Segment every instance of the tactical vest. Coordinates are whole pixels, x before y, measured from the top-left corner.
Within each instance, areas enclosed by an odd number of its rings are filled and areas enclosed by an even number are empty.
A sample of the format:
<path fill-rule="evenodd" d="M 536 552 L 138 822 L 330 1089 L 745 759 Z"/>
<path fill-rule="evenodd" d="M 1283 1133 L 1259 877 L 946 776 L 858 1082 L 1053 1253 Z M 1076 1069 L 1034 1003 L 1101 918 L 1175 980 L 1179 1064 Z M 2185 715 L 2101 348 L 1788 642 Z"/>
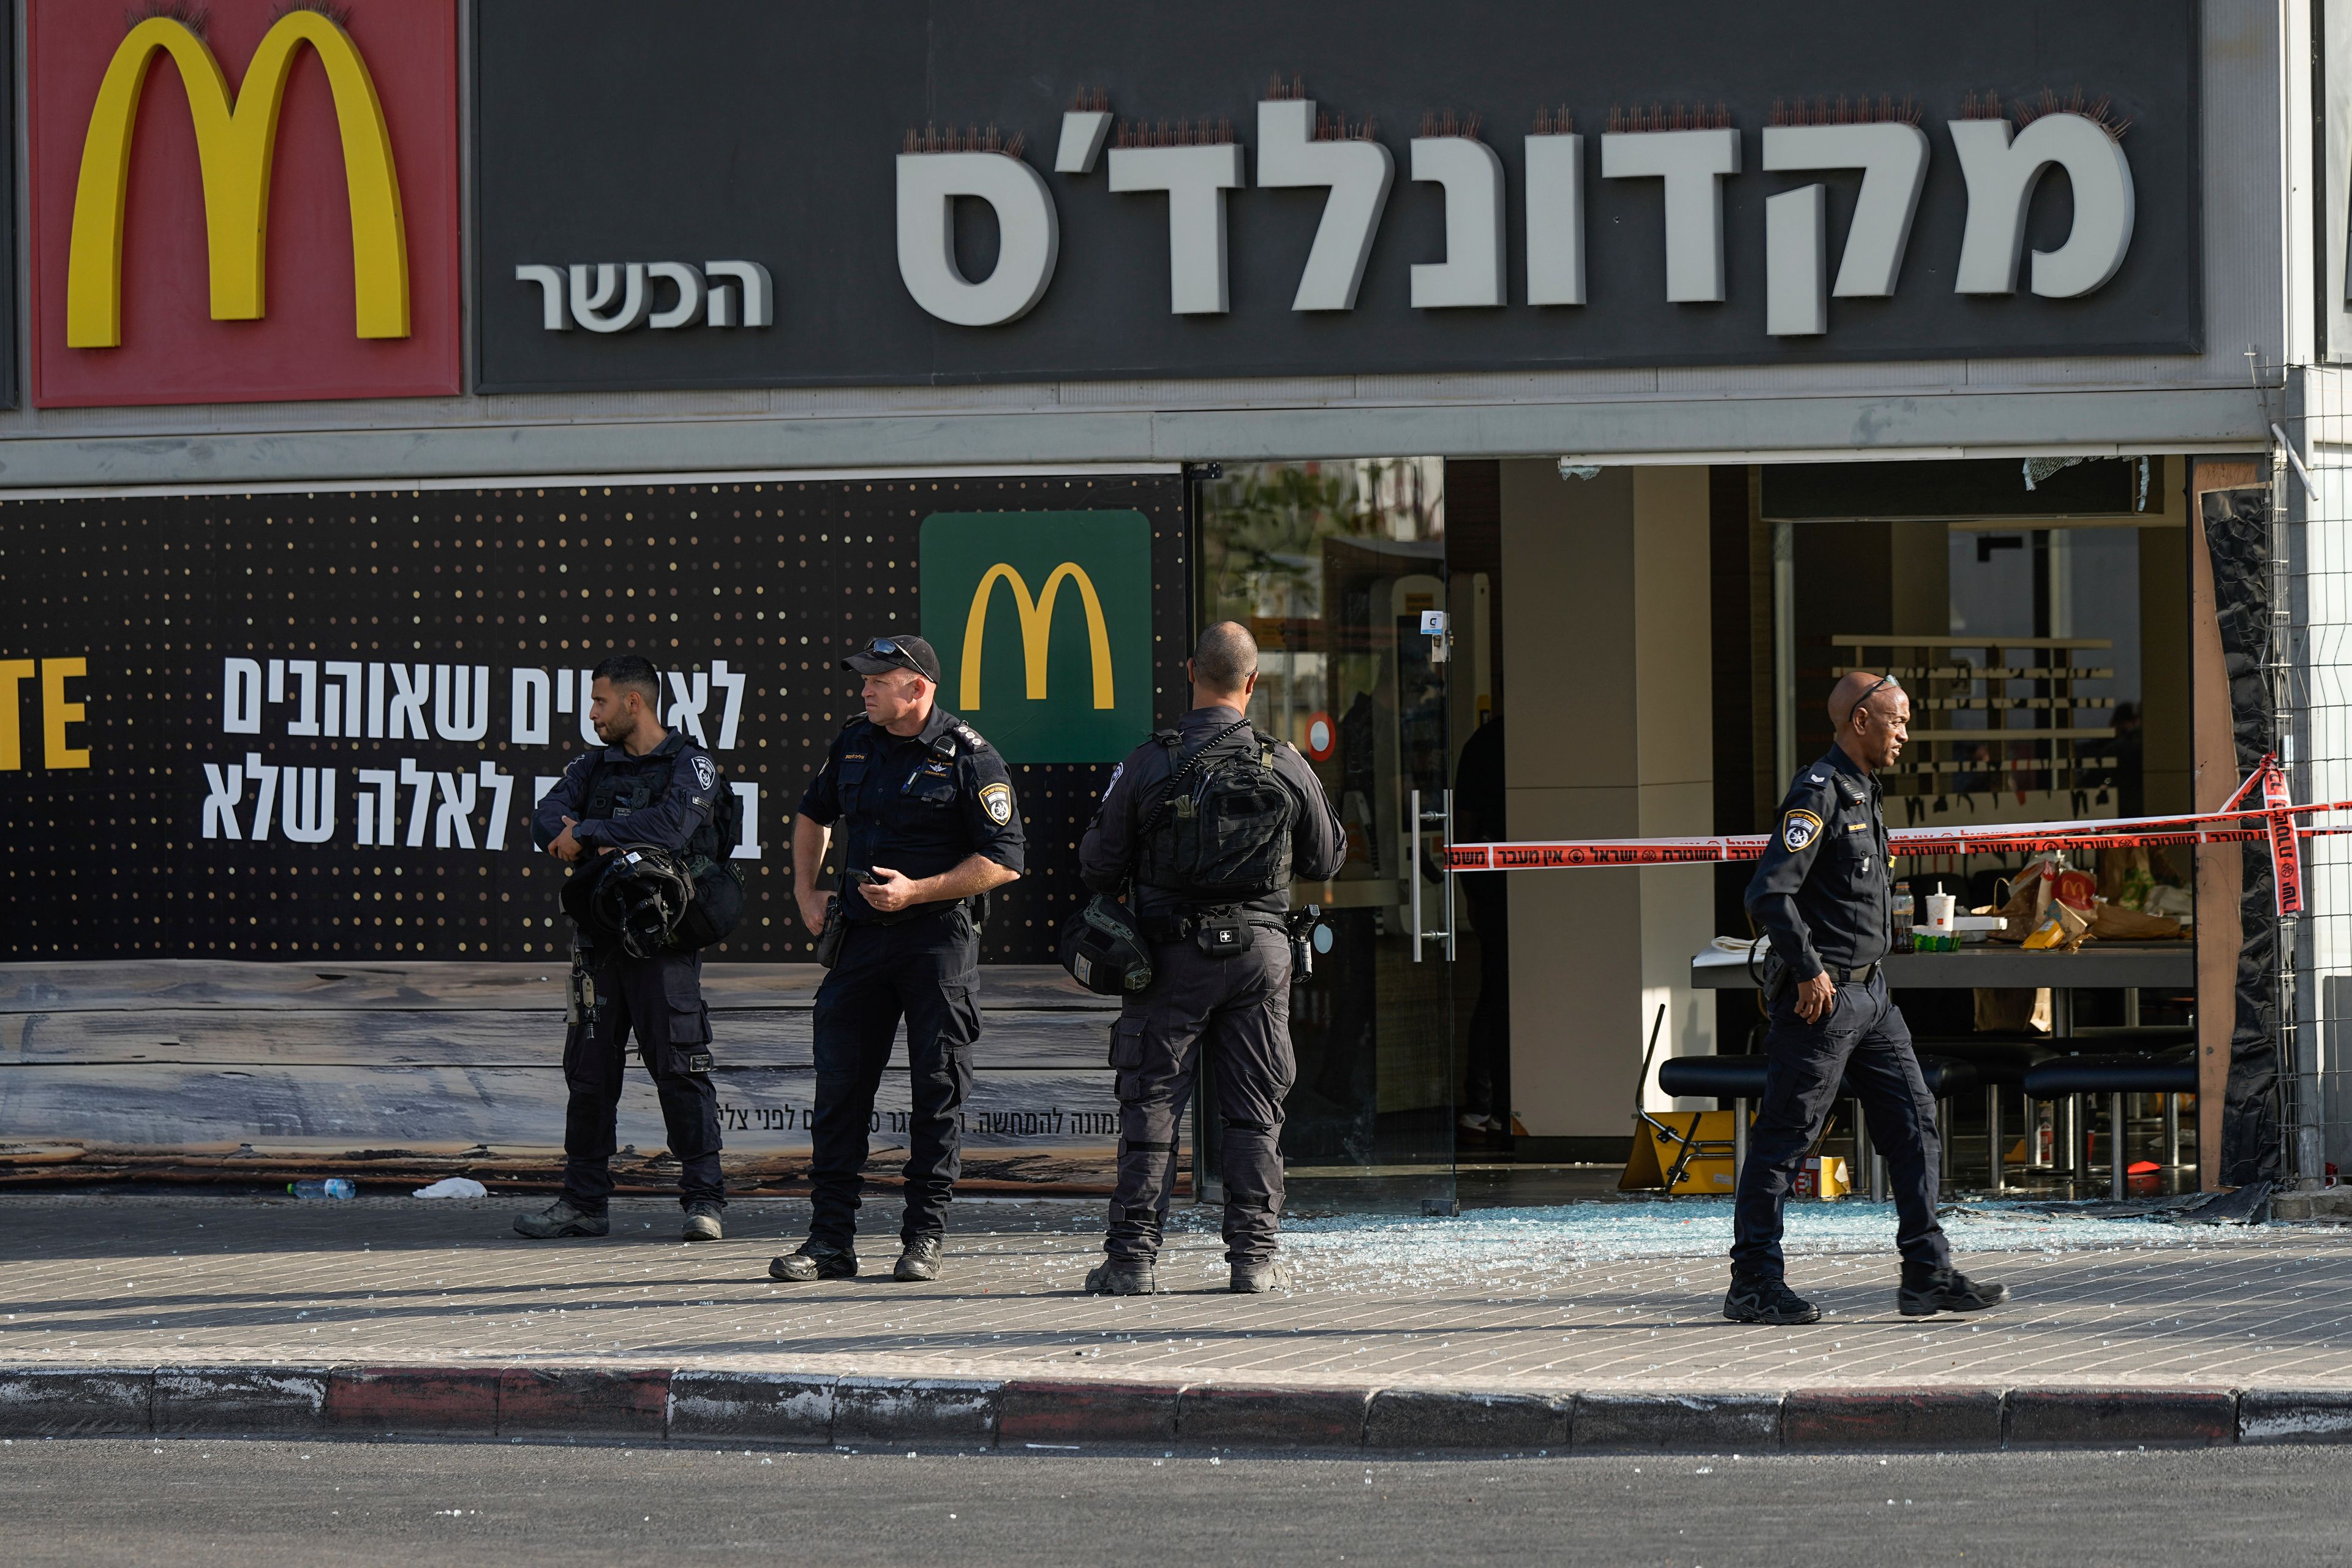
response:
<path fill-rule="evenodd" d="M 1290 886 L 1296 801 L 1274 768 L 1276 738 L 1251 729 L 1242 744 L 1221 736 L 1175 767 L 1168 779 L 1150 787 L 1137 806 L 1141 822 L 1134 877 L 1138 884 L 1206 903 L 1257 899 Z M 1154 736 L 1173 754 L 1181 742 L 1177 731 L 1161 731 Z"/>
<path fill-rule="evenodd" d="M 630 816 L 656 803 L 671 783 L 674 758 L 660 758 L 658 766 L 608 764 L 600 753 L 592 766 L 592 777 L 581 819 L 625 822 Z M 683 853 L 689 860 L 721 861 L 730 853 L 740 836 L 740 801 L 721 779 L 716 790 L 710 815 L 689 840 Z"/>

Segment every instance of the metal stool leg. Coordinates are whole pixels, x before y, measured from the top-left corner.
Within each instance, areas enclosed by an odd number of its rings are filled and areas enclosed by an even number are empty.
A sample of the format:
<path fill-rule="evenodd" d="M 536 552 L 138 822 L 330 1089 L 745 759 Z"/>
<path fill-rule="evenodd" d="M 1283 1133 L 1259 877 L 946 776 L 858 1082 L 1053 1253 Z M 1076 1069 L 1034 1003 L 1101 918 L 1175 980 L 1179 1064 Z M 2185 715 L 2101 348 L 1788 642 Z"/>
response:
<path fill-rule="evenodd" d="M 2111 1199 L 2120 1201 L 2126 1194 L 2128 1161 L 2127 1140 L 2125 1120 L 2125 1095 L 2117 1092 L 2108 1095 L 2108 1124 L 2110 1135 L 2109 1168 L 2109 1193 Z"/>
<path fill-rule="evenodd" d="M 2070 1180 L 2079 1179 L 2081 1155 L 2079 1126 L 2079 1096 L 2063 1096 L 2053 1100 L 2053 1117 L 2056 1123 L 2053 1140 L 2053 1163 L 2058 1171 Z"/>
<path fill-rule="evenodd" d="M 2004 1152 L 2001 1137 L 2000 1092 L 1998 1084 L 1987 1088 L 1987 1122 L 1988 1126 L 1990 1189 L 1995 1195 L 2002 1192 L 2004 1185 Z"/>
<path fill-rule="evenodd" d="M 1734 1118 L 1733 1131 L 1733 1184 L 1736 1190 L 1748 1160 L 1749 1135 L 1748 1103 L 1745 1100 L 1736 1099 L 1732 1102 Z"/>
<path fill-rule="evenodd" d="M 2168 1171 L 2177 1169 L 2180 1164 L 2180 1096 L 2173 1093 L 2163 1096 L 2164 1138 L 2164 1163 Z"/>

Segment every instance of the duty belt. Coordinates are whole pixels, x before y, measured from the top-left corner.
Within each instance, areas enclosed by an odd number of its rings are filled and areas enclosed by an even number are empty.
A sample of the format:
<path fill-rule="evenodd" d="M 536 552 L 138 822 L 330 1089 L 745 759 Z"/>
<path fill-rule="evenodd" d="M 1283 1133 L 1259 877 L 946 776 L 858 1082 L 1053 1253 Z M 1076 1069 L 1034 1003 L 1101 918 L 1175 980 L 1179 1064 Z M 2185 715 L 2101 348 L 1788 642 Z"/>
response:
<path fill-rule="evenodd" d="M 1824 963 L 1824 972 L 1836 984 L 1866 984 L 1877 973 L 1880 966 L 1879 961 L 1858 967 L 1847 967 Z"/>

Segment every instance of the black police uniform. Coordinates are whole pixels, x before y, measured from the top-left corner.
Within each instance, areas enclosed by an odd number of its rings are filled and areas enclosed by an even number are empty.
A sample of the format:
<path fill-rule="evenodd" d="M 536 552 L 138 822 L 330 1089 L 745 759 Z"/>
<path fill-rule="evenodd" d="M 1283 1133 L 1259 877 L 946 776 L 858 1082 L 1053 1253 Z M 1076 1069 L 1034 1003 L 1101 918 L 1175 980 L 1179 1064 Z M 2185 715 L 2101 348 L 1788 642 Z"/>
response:
<path fill-rule="evenodd" d="M 1121 1139 L 1105 1252 L 1114 1260 L 1149 1264 L 1159 1251 L 1174 1181 L 1178 1126 L 1192 1092 L 1205 1037 L 1223 1128 L 1223 1235 L 1231 1264 L 1260 1264 L 1273 1258 L 1286 1188 L 1278 1141 L 1296 1067 L 1289 1027 L 1290 945 L 1284 926 L 1291 873 L 1315 881 L 1334 876 L 1347 857 L 1344 830 L 1317 776 L 1293 747 L 1278 742 L 1272 748 L 1273 771 L 1290 796 L 1291 861 L 1276 889 L 1238 902 L 1251 936 L 1249 951 L 1223 955 L 1203 952 L 1191 937 L 1201 900 L 1142 879 L 1136 864 L 1150 858 L 1138 837 L 1172 773 L 1244 715 L 1227 705 L 1188 711 L 1171 737 L 1155 736 L 1119 763 L 1079 848 L 1082 875 L 1089 889 L 1118 893 L 1136 877 L 1133 898 L 1139 927 L 1151 944 L 1154 975 L 1150 987 L 1125 999 L 1110 1056 L 1121 1110 Z M 1245 728 L 1222 742 L 1219 751 L 1257 751 L 1261 742 Z"/>
<path fill-rule="evenodd" d="M 1778 828 L 1746 892 L 1746 906 L 1786 968 L 1769 1004 L 1767 1081 L 1737 1190 L 1732 1261 L 1736 1274 L 1757 1279 L 1782 1277 L 1782 1207 L 1800 1163 L 1819 1137 L 1843 1080 L 1850 1083 L 1866 1110 L 1872 1142 L 1886 1158 L 1898 1213 L 1897 1244 L 1907 1270 L 1949 1268 L 1949 1247 L 1936 1216 L 1939 1145 L 1933 1100 L 1925 1086 L 1903 1016 L 1889 998 L 1881 961 L 1889 950 L 1892 931 L 1890 861 L 1878 782 L 1835 747 L 1796 778 L 1781 807 Z M 1795 1014 L 1798 983 L 1826 972 L 1837 984 L 1834 1005 L 1809 1024 Z"/>
<path fill-rule="evenodd" d="M 971 1050 L 981 1030 L 977 1000 L 978 931 L 970 900 L 929 902 L 884 913 L 866 904 L 854 879 L 845 877 L 836 917 L 845 922 L 841 949 L 815 997 L 811 1242 L 845 1250 L 853 1247 L 875 1100 L 902 1016 L 907 1023 L 912 1095 L 902 1240 L 940 1235 L 960 1169 L 961 1110 L 971 1089 Z M 949 871 L 976 853 L 1017 873 L 1024 868 L 1025 837 L 1006 763 L 994 748 L 954 714 L 936 705 L 919 734 L 898 738 L 861 716 L 846 724 L 799 803 L 799 812 L 822 826 L 843 825 L 835 853 L 845 871 L 886 867 L 913 880 Z"/>
<path fill-rule="evenodd" d="M 700 953 L 664 951 L 648 959 L 631 956 L 615 938 L 582 931 L 579 937 L 594 1000 L 567 1033 L 563 1066 L 568 1091 L 564 1196 L 583 1213 L 604 1214 L 613 1187 L 610 1165 L 624 1076 L 624 1040 L 634 1028 L 641 1058 L 656 1088 L 672 1155 L 680 1163 L 681 1202 L 725 1203 L 719 1163 L 721 1138 L 712 1082 L 709 1022 L 699 987 Z M 616 745 L 576 758 L 533 813 L 533 837 L 542 850 L 563 832 L 565 816 L 574 818 L 573 836 L 587 850 L 574 865 L 574 876 L 592 874 L 600 849 L 640 847 L 722 859 L 732 847 L 719 845 L 713 824 L 721 781 L 709 752 L 675 731 L 641 758 Z"/>

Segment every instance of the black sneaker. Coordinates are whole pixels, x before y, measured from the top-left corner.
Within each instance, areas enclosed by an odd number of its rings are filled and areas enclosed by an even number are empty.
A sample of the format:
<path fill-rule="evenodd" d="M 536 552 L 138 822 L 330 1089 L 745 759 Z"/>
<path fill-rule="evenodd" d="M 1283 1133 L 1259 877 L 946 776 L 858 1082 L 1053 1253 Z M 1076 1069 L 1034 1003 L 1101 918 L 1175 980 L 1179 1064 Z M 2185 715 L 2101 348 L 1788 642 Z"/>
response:
<path fill-rule="evenodd" d="M 716 1241 L 722 1239 L 721 1205 L 710 1200 L 693 1200 L 686 1205 L 682 1238 L 688 1242 Z"/>
<path fill-rule="evenodd" d="M 512 1226 L 519 1235 L 537 1239 L 578 1237 L 606 1237 L 609 1233 L 609 1217 L 604 1213 L 590 1213 L 577 1207 L 567 1199 L 559 1199 L 543 1210 L 517 1215 Z"/>
<path fill-rule="evenodd" d="M 906 1241 L 893 1271 L 893 1279 L 902 1282 L 918 1282 L 934 1280 L 939 1277 L 943 1246 L 942 1237 L 933 1235 L 923 1235 Z"/>
<path fill-rule="evenodd" d="M 1821 1315 L 1818 1309 L 1791 1291 L 1780 1278 L 1761 1279 L 1735 1276 L 1723 1303 L 1723 1317 L 1736 1322 L 1778 1325 L 1800 1325 L 1816 1322 Z"/>
<path fill-rule="evenodd" d="M 2004 1302 L 2009 1295 L 2004 1286 L 1974 1281 L 1954 1269 L 1943 1269 L 1919 1278 L 1916 1283 L 1906 1278 L 1898 1292 L 1898 1311 L 1906 1317 L 1927 1317 L 1941 1311 L 1966 1312 L 1983 1310 Z"/>
<path fill-rule="evenodd" d="M 772 1279 L 788 1281 L 806 1281 L 823 1279 L 845 1279 L 856 1277 L 860 1268 L 854 1251 L 824 1246 L 811 1240 L 792 1253 L 772 1258 L 769 1271 Z"/>
<path fill-rule="evenodd" d="M 1289 1266 L 1276 1258 L 1262 1260 L 1231 1264 L 1228 1289 L 1231 1293 L 1265 1293 L 1276 1290 L 1289 1290 L 1294 1284 Z"/>
<path fill-rule="evenodd" d="M 1089 1294 L 1121 1296 L 1159 1293 L 1156 1279 L 1156 1261 L 1111 1258 L 1095 1267 L 1087 1274 L 1084 1289 Z"/>

